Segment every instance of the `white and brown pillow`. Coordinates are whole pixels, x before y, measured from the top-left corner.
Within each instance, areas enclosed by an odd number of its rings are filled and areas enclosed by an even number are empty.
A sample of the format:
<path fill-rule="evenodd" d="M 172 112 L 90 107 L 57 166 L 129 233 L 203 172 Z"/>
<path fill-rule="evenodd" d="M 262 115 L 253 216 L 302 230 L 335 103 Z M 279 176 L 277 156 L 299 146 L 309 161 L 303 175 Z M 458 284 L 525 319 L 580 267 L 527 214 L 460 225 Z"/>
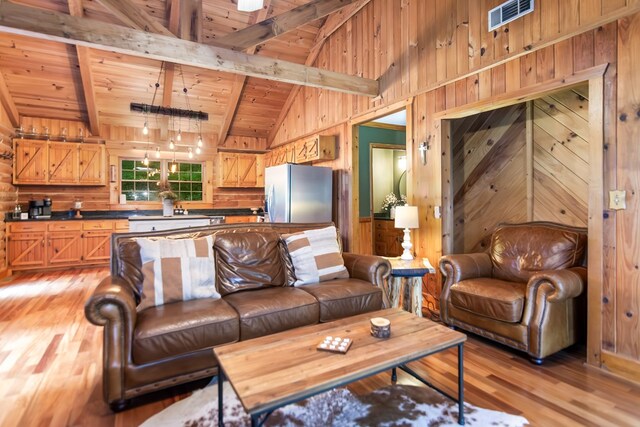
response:
<path fill-rule="evenodd" d="M 200 239 L 179 239 L 174 240 L 160 239 L 155 240 L 142 238 L 137 239 L 140 249 L 143 279 L 141 301 L 137 308 L 139 312 L 147 308 L 175 302 L 204 298 L 220 299 L 220 294 L 216 291 L 214 264 L 212 248 L 213 238 L 208 236 Z"/>
<path fill-rule="evenodd" d="M 310 230 L 292 234 L 287 234 L 282 236 L 291 257 L 296 277 L 295 286 L 317 283 L 330 280 L 349 277 L 337 240 L 337 231 L 334 225 L 326 228 Z"/>

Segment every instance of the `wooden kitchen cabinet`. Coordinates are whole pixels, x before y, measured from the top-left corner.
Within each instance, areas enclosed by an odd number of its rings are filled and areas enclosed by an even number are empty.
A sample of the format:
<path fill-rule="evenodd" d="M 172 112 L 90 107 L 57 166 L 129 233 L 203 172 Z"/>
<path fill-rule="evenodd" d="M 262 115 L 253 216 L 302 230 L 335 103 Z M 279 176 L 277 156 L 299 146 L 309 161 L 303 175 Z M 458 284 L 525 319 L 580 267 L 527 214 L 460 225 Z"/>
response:
<path fill-rule="evenodd" d="M 87 263 L 102 262 L 108 262 L 110 258 L 110 247 L 111 231 L 86 231 L 83 233 L 82 246 L 82 255 L 83 261 Z"/>
<path fill-rule="evenodd" d="M 264 163 L 258 160 L 259 154 L 245 153 L 219 152 L 217 157 L 218 173 L 218 187 L 243 187 L 248 188 L 264 186 L 263 179 L 260 186 L 258 176 L 263 176 L 264 172 Z M 262 170 L 257 170 L 260 166 Z"/>
<path fill-rule="evenodd" d="M 14 165 L 13 184 L 43 184 L 48 182 L 48 150 L 46 141 L 14 140 Z"/>
<path fill-rule="evenodd" d="M 226 216 L 225 219 L 225 223 L 242 223 L 253 222 L 257 222 L 257 216 L 255 215 L 247 215 L 245 216 Z"/>
<path fill-rule="evenodd" d="M 10 267 L 14 269 L 40 268 L 46 266 L 45 241 L 45 237 L 42 233 L 18 232 L 7 237 L 8 262 Z"/>
<path fill-rule="evenodd" d="M 13 184 L 72 185 L 105 185 L 105 145 L 18 139 L 14 139 L 14 150 L 15 156 L 13 180 Z"/>
<path fill-rule="evenodd" d="M 76 265 L 82 261 L 82 233 L 79 231 L 58 231 L 47 233 L 47 242 L 46 247 L 47 251 L 47 262 L 49 266 L 66 265 Z"/>
<path fill-rule="evenodd" d="M 294 144 L 296 148 L 295 163 L 305 163 L 323 160 L 331 160 L 335 159 L 336 147 L 336 140 L 334 136 L 316 135 L 315 136 L 299 141 Z"/>

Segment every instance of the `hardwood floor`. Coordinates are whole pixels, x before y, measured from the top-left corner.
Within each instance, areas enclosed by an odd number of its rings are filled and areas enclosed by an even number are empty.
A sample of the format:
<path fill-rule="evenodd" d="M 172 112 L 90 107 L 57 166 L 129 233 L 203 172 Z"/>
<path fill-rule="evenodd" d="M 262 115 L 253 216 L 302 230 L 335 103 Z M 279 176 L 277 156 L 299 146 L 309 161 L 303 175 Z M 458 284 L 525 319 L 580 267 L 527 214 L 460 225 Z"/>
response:
<path fill-rule="evenodd" d="M 188 390 L 204 383 L 166 392 L 136 402 L 137 406 L 118 414 L 112 414 L 102 399 L 101 371 L 102 329 L 91 325 L 84 317 L 84 303 L 101 278 L 108 274 L 106 267 L 50 273 L 23 273 L 0 283 L 0 426 L 134 426 L 176 401 L 188 395 Z M 584 366 L 584 351 L 576 347 L 552 357 L 541 367 L 529 363 L 526 358 L 487 341 L 471 337 L 465 347 L 465 400 L 475 405 L 522 415 L 536 426 L 604 425 L 629 426 L 640 424 L 640 386 Z M 443 389 L 453 393 L 457 384 L 455 351 L 448 351 L 412 364 L 413 368 L 427 376 Z M 351 385 L 353 392 L 362 393 L 389 384 L 389 374 L 382 374 Z M 414 383 L 408 376 L 399 373 L 399 383 Z"/>

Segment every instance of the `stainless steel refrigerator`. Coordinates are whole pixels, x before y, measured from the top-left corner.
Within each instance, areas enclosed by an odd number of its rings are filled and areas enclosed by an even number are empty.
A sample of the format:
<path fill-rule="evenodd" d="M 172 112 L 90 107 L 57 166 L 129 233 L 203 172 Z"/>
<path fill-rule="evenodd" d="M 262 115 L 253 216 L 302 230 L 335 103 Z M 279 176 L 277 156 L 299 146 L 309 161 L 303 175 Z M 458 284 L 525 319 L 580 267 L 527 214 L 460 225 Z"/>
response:
<path fill-rule="evenodd" d="M 266 217 L 270 222 L 285 223 L 307 223 L 328 222 L 332 221 L 332 169 L 328 167 L 323 167 L 289 164 L 284 164 L 266 168 L 265 173 L 265 203 Z"/>

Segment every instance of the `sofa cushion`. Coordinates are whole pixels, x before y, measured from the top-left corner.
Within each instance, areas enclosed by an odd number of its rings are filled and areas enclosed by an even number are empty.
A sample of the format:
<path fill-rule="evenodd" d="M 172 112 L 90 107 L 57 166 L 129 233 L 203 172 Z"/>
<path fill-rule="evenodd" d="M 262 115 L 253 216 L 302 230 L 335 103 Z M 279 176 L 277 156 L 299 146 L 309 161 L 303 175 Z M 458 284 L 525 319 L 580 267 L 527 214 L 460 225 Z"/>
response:
<path fill-rule="evenodd" d="M 520 322 L 523 312 L 525 297 L 526 284 L 511 282 L 488 278 L 471 279 L 464 280 L 451 286 L 451 304 L 456 307 L 483 316 L 493 319 L 506 322 L 515 323 Z"/>
<path fill-rule="evenodd" d="M 218 290 L 223 296 L 235 292 L 251 289 L 263 288 L 276 286 L 280 287 L 285 285 L 285 272 L 279 248 L 281 242 L 278 232 L 239 232 L 221 234 L 217 235 L 214 242 L 214 249 L 216 261 L 216 269 Z"/>
<path fill-rule="evenodd" d="M 573 230 L 541 224 L 533 225 L 509 225 L 501 227 L 493 233 L 490 252 L 493 268 L 493 277 L 503 280 L 515 282 L 527 282 L 533 274 L 544 270 L 563 269 L 579 265 L 585 252 L 587 240 L 585 234 Z"/>
<path fill-rule="evenodd" d="M 282 237 L 287 246 L 292 262 L 296 278 L 295 286 L 317 283 L 329 280 L 347 278 L 349 275 L 344 263 L 338 243 L 336 226 L 332 226 L 324 228 L 304 231 L 297 233 L 283 235 Z"/>
<path fill-rule="evenodd" d="M 318 323 L 319 319 L 319 304 L 313 296 L 299 289 L 290 287 L 274 287 L 233 293 L 222 298 L 236 310 L 240 318 L 240 333 L 241 341 L 278 332 L 302 326 Z"/>
<path fill-rule="evenodd" d="M 237 341 L 239 337 L 239 319 L 237 313 L 223 300 L 201 299 L 174 303 L 150 308 L 138 313 L 132 346 L 133 359 L 136 364 L 141 364 L 212 347 L 218 345 Z"/>
<path fill-rule="evenodd" d="M 320 322 L 326 322 L 363 313 L 382 309 L 382 290 L 368 282 L 357 279 L 338 279 L 317 284 L 308 285 L 298 288 L 308 293 L 318 300 L 320 307 Z"/>

